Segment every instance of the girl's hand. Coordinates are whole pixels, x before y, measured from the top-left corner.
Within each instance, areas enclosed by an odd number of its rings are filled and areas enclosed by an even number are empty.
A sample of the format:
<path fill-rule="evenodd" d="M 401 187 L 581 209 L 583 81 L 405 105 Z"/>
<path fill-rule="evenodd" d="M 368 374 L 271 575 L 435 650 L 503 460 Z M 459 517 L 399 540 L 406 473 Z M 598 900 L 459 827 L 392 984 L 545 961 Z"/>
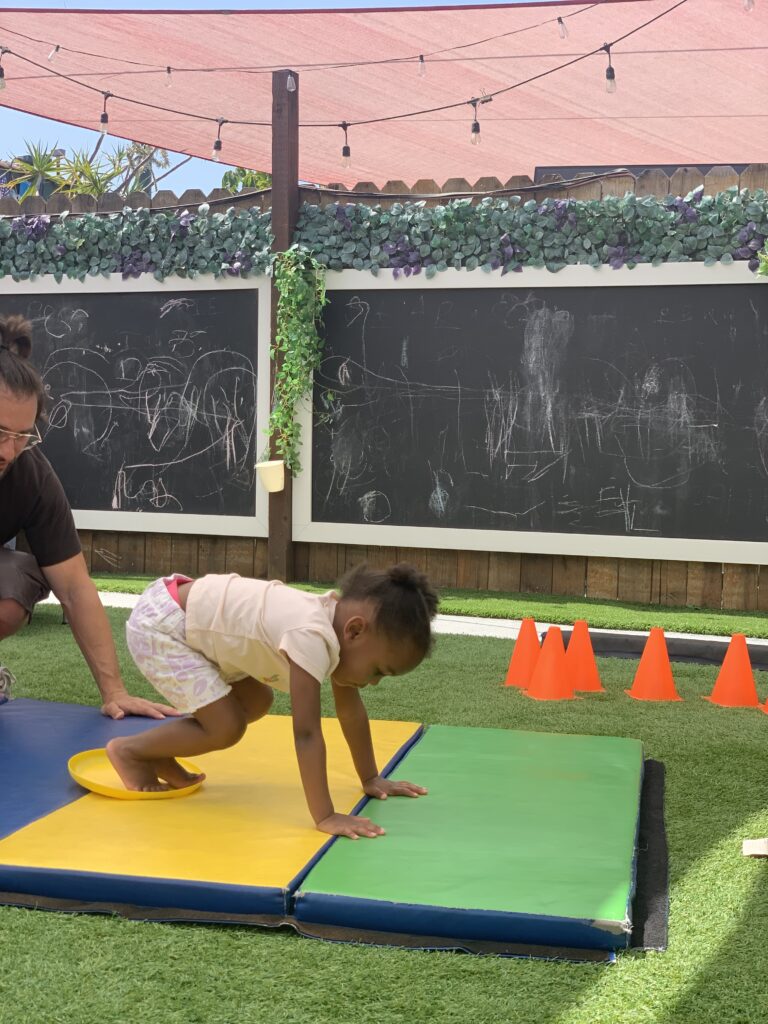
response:
<path fill-rule="evenodd" d="M 361 837 L 375 838 L 385 834 L 385 830 L 380 826 L 372 822 L 369 818 L 338 813 L 334 813 L 317 823 L 317 829 L 331 835 L 345 836 L 355 840 Z"/>
<path fill-rule="evenodd" d="M 401 796 L 416 797 L 428 794 L 427 789 L 404 780 L 399 781 L 386 778 L 377 775 L 363 782 L 363 788 L 366 795 L 378 799 L 385 799 L 389 796 Z"/>

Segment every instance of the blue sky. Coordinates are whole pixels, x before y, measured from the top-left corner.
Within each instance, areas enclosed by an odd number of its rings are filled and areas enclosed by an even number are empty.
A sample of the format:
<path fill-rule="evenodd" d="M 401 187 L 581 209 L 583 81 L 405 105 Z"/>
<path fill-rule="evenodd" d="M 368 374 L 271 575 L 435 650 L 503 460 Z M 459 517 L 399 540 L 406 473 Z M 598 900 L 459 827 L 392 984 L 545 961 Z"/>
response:
<path fill-rule="evenodd" d="M 16 7 L 67 10 L 110 10 L 114 9 L 153 10 L 215 10 L 226 9 L 251 10 L 347 8 L 401 7 L 418 6 L 412 0 L 312 0 L 269 0 L 265 2 L 244 2 L 237 0 L 210 2 L 203 0 L 157 0 L 98 2 L 86 0 L 21 0 L 18 4 L 0 2 L 0 12 Z M 87 149 L 93 146 L 97 137 L 97 133 L 0 107 L 0 158 L 23 154 L 25 141 L 50 145 L 57 144 L 69 151 L 73 149 Z M 228 168 L 210 161 L 195 159 L 167 178 L 160 187 L 170 188 L 179 194 L 188 188 L 199 188 L 206 192 L 220 185 L 222 174 Z M 467 6 L 467 0 L 425 0 L 419 6 Z"/>
<path fill-rule="evenodd" d="M 240 0 L 221 0 L 217 3 L 204 0 L 142 0 L 136 3 L 129 0 L 114 0 L 110 2 L 90 0 L 20 0 L 17 4 L 0 2 L 0 12 L 16 7 L 67 10 L 112 10 L 116 9 L 149 10 L 217 10 L 224 9 L 251 10 L 349 8 L 432 6 L 472 6 L 465 0 L 424 0 L 418 5 L 411 0 L 299 0 L 268 0 L 264 2 L 244 2 Z M 60 146 L 68 150 L 92 148 L 96 140 L 97 133 L 0 107 L 0 158 L 23 154 L 26 141 Z M 209 161 L 194 159 L 178 171 L 166 178 L 161 187 L 170 188 L 179 194 L 188 188 L 199 188 L 205 191 L 220 186 L 222 174 L 227 168 Z M 103 149 L 109 151 L 108 143 Z"/>

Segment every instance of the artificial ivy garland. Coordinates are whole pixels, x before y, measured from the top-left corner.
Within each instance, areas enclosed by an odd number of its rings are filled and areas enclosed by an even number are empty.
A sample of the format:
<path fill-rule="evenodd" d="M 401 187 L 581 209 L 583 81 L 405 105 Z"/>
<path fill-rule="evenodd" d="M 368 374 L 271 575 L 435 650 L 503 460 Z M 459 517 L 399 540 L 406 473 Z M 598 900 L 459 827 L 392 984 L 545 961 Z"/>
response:
<path fill-rule="evenodd" d="M 300 469 L 299 451 L 301 443 L 300 428 L 296 414 L 300 401 L 311 394 L 314 370 L 318 368 L 322 359 L 323 343 L 319 331 L 322 309 L 327 302 L 324 267 L 303 246 L 295 245 L 288 250 L 275 256 L 273 267 L 274 280 L 278 294 L 276 335 L 269 355 L 277 362 L 274 379 L 272 403 L 268 431 L 277 452 L 291 472 L 298 473 Z"/>

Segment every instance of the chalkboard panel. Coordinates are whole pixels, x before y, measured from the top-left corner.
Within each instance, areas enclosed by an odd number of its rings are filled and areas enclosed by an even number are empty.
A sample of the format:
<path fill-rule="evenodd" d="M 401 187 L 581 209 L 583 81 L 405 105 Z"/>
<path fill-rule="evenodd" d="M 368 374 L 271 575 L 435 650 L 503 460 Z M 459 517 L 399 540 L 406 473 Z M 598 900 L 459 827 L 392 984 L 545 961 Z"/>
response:
<path fill-rule="evenodd" d="M 768 532 L 768 285 L 674 286 L 333 290 L 325 314 L 326 352 L 316 377 L 311 518 L 314 522 L 650 537 L 764 541 Z"/>
<path fill-rule="evenodd" d="M 60 477 L 73 508 L 239 516 L 255 515 L 256 381 L 257 291 L 249 289 L 219 291 L 94 293 L 0 296 L 0 314 L 21 313 L 34 322 L 33 358 L 50 393 L 49 420 L 43 431 L 45 452 Z"/>

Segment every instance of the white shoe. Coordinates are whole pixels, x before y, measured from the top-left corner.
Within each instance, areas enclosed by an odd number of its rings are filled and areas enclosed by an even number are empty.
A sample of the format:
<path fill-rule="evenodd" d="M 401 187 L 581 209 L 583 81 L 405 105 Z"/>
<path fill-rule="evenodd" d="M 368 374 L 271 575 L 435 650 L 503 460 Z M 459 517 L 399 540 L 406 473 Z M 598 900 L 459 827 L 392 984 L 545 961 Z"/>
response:
<path fill-rule="evenodd" d="M 7 667 L 0 665 L 0 705 L 12 699 L 11 692 L 12 688 L 16 681 L 14 676 Z"/>

